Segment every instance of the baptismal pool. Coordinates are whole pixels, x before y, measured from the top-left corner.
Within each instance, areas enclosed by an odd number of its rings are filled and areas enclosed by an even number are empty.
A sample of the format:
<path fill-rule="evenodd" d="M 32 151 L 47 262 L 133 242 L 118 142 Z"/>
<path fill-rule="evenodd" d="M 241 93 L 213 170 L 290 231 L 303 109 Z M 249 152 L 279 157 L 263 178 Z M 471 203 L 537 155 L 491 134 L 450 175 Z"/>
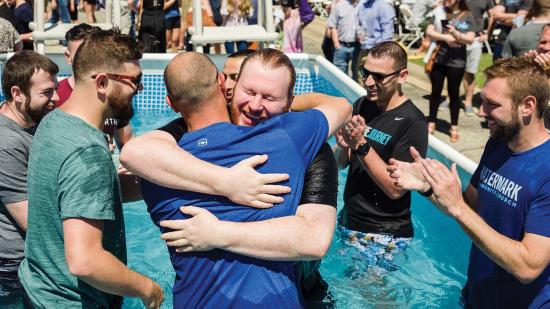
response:
<path fill-rule="evenodd" d="M 321 264 L 321 273 L 329 285 L 336 304 L 336 308 L 370 308 L 374 307 L 395 308 L 453 308 L 460 307 L 460 292 L 465 280 L 470 242 L 455 222 L 441 213 L 426 199 L 414 192 L 412 200 L 412 208 L 415 237 L 405 253 L 394 256 L 395 271 L 387 271 L 378 267 L 367 267 L 364 257 L 354 253 L 336 233 L 332 246 Z M 124 209 L 127 233 L 129 266 L 159 282 L 165 290 L 166 299 L 163 308 L 171 307 L 171 288 L 173 284 L 174 274 L 164 242 L 160 240 L 159 230 L 150 220 L 143 201 L 125 204 Z M 156 93 L 142 92 L 143 97 L 135 99 L 136 114 L 131 122 L 137 135 L 159 127 L 177 116 L 159 101 L 151 103 L 150 98 L 160 95 L 161 90 L 148 87 L 148 83 L 158 84 L 160 77 L 153 74 L 145 77 L 145 88 Z M 296 92 L 318 91 L 334 95 L 347 96 L 322 77 L 298 72 Z M 339 177 L 339 190 L 338 211 L 343 207 L 342 196 L 347 170 L 341 170 Z M 141 303 L 136 299 L 126 299 L 124 308 L 139 308 Z M 449 163 L 444 156 L 430 148 L 427 156 Z M 471 175 L 459 168 L 463 186 L 467 184 Z"/>

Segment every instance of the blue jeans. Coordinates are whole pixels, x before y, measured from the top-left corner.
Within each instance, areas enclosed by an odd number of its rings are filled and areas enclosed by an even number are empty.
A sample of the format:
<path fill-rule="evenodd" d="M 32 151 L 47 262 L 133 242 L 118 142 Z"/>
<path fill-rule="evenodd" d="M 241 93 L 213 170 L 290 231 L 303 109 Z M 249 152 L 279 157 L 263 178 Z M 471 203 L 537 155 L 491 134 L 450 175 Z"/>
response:
<path fill-rule="evenodd" d="M 61 18 L 62 23 L 71 23 L 71 19 L 68 6 L 68 0 L 57 0 L 57 7 L 56 9 L 52 11 L 52 15 L 49 21 L 47 22 L 54 24 L 58 22 Z"/>
<path fill-rule="evenodd" d="M 231 54 L 235 52 L 234 47 L 235 42 L 229 41 L 224 43 L 226 52 L 227 54 Z M 237 41 L 236 43 L 237 47 L 237 51 L 239 51 L 244 50 L 248 48 L 248 43 L 245 41 Z"/>
<path fill-rule="evenodd" d="M 333 62 L 335 66 L 348 75 L 348 67 L 351 60 L 352 68 L 353 68 L 356 67 L 356 62 L 357 64 L 360 49 L 358 45 L 351 47 L 341 45 L 340 48 L 334 50 Z M 352 69 L 352 77 L 355 81 L 357 79 L 356 72 Z"/>

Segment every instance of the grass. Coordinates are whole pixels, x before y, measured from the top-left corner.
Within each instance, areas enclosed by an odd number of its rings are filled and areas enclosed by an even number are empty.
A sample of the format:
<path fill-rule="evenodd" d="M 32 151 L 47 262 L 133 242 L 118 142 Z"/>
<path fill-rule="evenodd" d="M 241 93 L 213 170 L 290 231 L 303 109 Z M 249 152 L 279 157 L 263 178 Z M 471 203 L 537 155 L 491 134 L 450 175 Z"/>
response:
<path fill-rule="evenodd" d="M 480 62 L 478 67 L 478 71 L 475 76 L 476 84 L 478 88 L 482 88 L 485 82 L 485 77 L 483 73 L 483 72 L 486 68 L 492 64 L 492 55 L 491 55 L 487 53 L 483 53 L 481 57 Z M 421 66 L 425 66 L 422 60 L 422 58 L 418 59 L 412 59 L 408 61 L 410 62 Z"/>

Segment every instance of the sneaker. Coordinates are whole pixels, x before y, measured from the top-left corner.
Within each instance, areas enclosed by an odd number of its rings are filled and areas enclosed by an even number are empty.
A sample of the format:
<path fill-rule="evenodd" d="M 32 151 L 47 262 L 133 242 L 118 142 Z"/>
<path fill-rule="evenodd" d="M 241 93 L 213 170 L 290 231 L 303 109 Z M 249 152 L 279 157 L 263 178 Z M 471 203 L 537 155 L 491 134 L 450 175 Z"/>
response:
<path fill-rule="evenodd" d="M 438 108 L 438 110 L 441 110 L 439 111 L 449 108 L 449 101 L 445 100 L 446 101 L 441 102 Z"/>
<path fill-rule="evenodd" d="M 466 116 L 475 116 L 476 113 L 475 112 L 472 106 L 465 106 L 465 107 L 464 111 Z"/>

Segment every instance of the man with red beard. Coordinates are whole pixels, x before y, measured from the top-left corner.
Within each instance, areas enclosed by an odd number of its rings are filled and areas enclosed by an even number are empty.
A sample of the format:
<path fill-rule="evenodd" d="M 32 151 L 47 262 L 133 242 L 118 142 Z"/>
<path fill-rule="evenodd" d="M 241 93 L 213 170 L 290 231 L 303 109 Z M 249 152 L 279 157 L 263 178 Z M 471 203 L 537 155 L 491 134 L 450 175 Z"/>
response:
<path fill-rule="evenodd" d="M 143 135 L 130 142 L 121 152 L 121 161 L 128 169 L 150 181 L 167 187 L 225 196 L 238 203 L 255 207 L 265 208 L 283 202 L 282 198 L 268 195 L 287 192 L 284 187 L 268 184 L 276 181 L 276 175 L 265 175 L 257 174 L 252 167 L 263 163 L 268 158 L 256 156 L 230 168 L 226 169 L 199 161 L 177 146 L 177 143 L 188 130 L 182 117 L 159 129 Z M 306 305 L 319 302 L 327 295 L 327 285 L 321 277 L 319 271 L 320 259 L 330 244 L 335 224 L 337 187 L 337 167 L 329 145 L 325 143 L 307 170 L 299 206 L 295 215 L 288 218 L 288 223 L 298 223 L 297 227 L 282 234 L 280 238 L 276 240 L 271 237 L 263 238 L 262 234 L 253 232 L 262 230 L 262 226 L 276 226 L 281 223 L 281 232 L 285 228 L 283 220 L 266 220 L 255 223 L 244 223 L 243 227 L 250 229 L 262 245 L 258 246 L 254 256 L 264 259 L 271 259 L 273 252 L 266 247 L 278 248 L 279 254 L 289 260 L 308 260 L 300 263 L 301 287 Z M 273 102 L 271 92 L 279 90 L 274 80 L 265 84 L 263 89 L 259 89 L 265 98 L 259 103 L 254 102 L 234 103 L 230 107 L 232 123 L 248 126 L 253 126 L 285 111 L 279 102 Z M 294 97 L 291 109 L 304 109 L 315 104 L 336 104 L 344 111 L 350 108 L 345 99 L 312 93 Z M 224 76 L 235 81 L 225 80 L 225 86 L 232 89 L 225 92 L 226 98 L 233 97 L 233 91 L 242 95 L 243 91 L 237 92 L 237 86 L 243 77 L 238 74 L 244 57 L 240 53 L 228 59 L 223 70 Z M 209 227 L 201 222 L 190 220 L 166 222 L 173 229 L 182 229 L 186 226 L 195 225 L 200 229 Z M 170 246 L 178 247 L 182 240 L 180 234 L 173 233 L 165 238 Z M 248 69 L 243 78 L 255 80 L 258 75 Z M 203 234 L 193 238 L 201 243 Z M 294 79 L 291 86 L 284 84 L 283 90 L 289 87 L 293 89 Z M 307 242 L 296 241 L 307 237 Z M 190 181 L 193 176 L 196 180 Z"/>
<path fill-rule="evenodd" d="M 455 164 L 449 169 L 439 161 L 420 158 L 416 150 L 410 149 L 416 161 L 409 163 L 393 160 L 388 170 L 399 186 L 408 189 L 429 192 L 433 201 L 440 210 L 455 219 L 473 241 L 469 259 L 468 278 L 463 293 L 466 308 L 546 308 L 550 302 L 550 165 L 547 157 L 550 152 L 550 137 L 543 124 L 542 114 L 550 95 L 550 85 L 542 68 L 531 59 L 523 57 L 500 60 L 485 70 L 487 80 L 481 94 L 483 101 L 478 114 L 487 120 L 491 136 L 487 144 L 479 165 L 463 193 Z"/>
<path fill-rule="evenodd" d="M 101 31 L 91 34 L 76 53 L 73 66 L 76 88 L 66 103 L 45 117 L 37 131 L 30 151 L 28 180 L 29 194 L 28 226 L 25 251 L 26 255 L 19 269 L 19 276 L 33 308 L 53 308 L 61 304 L 65 307 L 102 308 L 120 308 L 123 296 L 139 297 L 147 308 L 158 308 L 163 299 L 162 288 L 150 279 L 129 269 L 126 265 L 126 246 L 120 184 L 108 147 L 105 135 L 102 131 L 106 118 L 114 117 L 127 122 L 133 115 L 131 98 L 141 89 L 141 71 L 139 60 L 142 56 L 142 48 L 140 44 L 117 30 Z"/>
<path fill-rule="evenodd" d="M 14 55 L 5 63 L 2 75 L 2 87 L 6 100 L 0 106 L 0 173 L 0 235 L 0 281 L 0 290 L 4 292 L 0 297 L 0 304 L 17 307 L 22 305 L 22 295 L 23 291 L 17 275 L 17 270 L 24 256 L 24 240 L 27 227 L 27 165 L 30 146 L 36 127 L 44 115 L 53 109 L 55 103 L 59 98 L 56 92 L 58 67 L 55 63 L 46 57 L 31 51 L 24 51 Z"/>

